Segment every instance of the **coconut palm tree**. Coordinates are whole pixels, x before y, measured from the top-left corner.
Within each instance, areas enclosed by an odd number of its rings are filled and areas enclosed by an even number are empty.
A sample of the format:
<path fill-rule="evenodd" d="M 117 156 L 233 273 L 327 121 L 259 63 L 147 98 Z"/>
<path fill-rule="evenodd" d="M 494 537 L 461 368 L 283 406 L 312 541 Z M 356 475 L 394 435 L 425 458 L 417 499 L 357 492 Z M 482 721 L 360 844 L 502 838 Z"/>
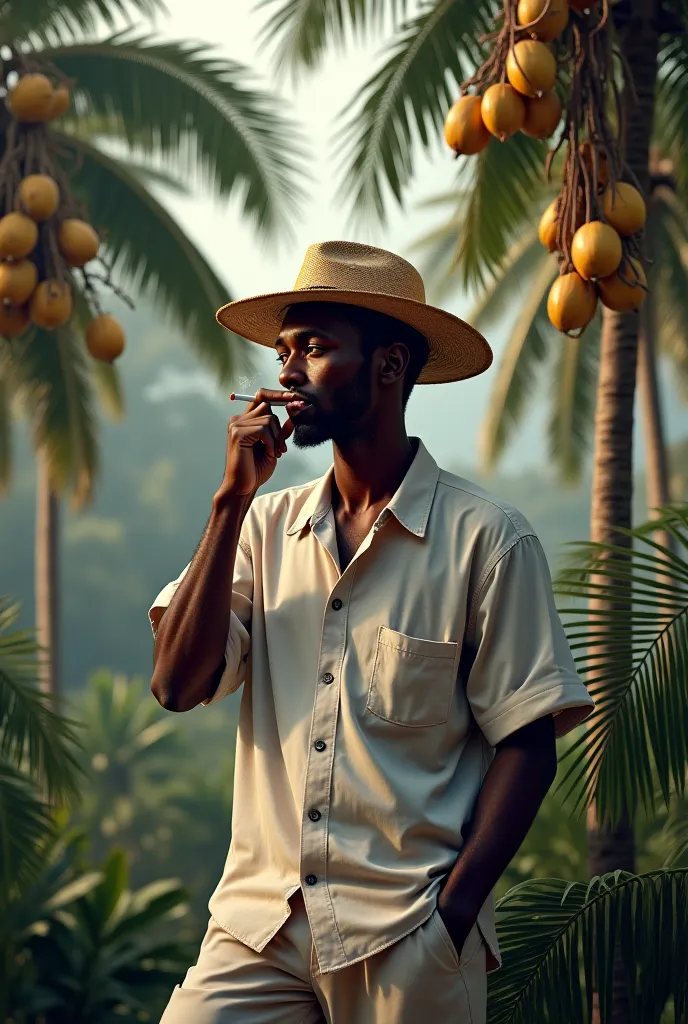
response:
<path fill-rule="evenodd" d="M 511 245 L 499 269 L 485 285 L 468 319 L 482 331 L 488 331 L 518 304 L 518 314 L 514 319 L 494 380 L 481 433 L 481 454 L 484 470 L 494 471 L 526 415 L 534 381 L 542 383 L 549 402 L 549 457 L 564 483 L 578 483 L 591 442 L 599 352 L 601 318 L 599 314 L 581 338 L 563 337 L 552 328 L 546 310 L 548 290 L 558 274 L 558 261 L 539 244 L 536 224 L 554 194 L 544 186 L 540 199 L 522 213 L 521 237 Z M 647 509 L 670 503 L 668 463 L 656 376 L 655 347 L 672 362 L 672 380 L 682 398 L 688 395 L 688 211 L 679 193 L 670 160 L 654 159 L 648 208 L 647 237 L 650 295 L 644 308 L 637 379 L 642 411 Z M 423 255 L 424 273 L 442 298 L 455 291 L 464 274 L 462 231 L 464 211 L 471 194 L 438 196 L 424 204 L 429 208 L 451 206 L 450 216 L 416 243 Z"/>
<path fill-rule="evenodd" d="M 296 182 L 299 145 L 295 129 L 277 98 L 258 88 L 249 69 L 190 42 L 161 42 L 139 31 L 113 31 L 123 17 L 149 18 L 164 7 L 158 0 L 8 0 L 0 13 L 0 41 L 4 44 L 1 88 L 11 85 L 17 53 L 54 67 L 73 81 L 71 113 L 56 123 L 63 161 L 74 191 L 100 232 L 119 287 L 151 300 L 167 321 L 181 330 L 199 356 L 223 381 L 248 360 L 244 347 L 215 324 L 214 311 L 228 296 L 227 286 L 155 195 L 158 187 L 203 188 L 220 199 L 239 196 L 244 214 L 262 237 L 275 237 L 288 229 L 302 195 Z M 0 484 L 8 486 L 11 470 L 10 420 L 12 404 L 19 402 L 29 418 L 38 459 L 36 555 L 36 618 L 39 641 L 50 654 L 43 666 L 45 688 L 59 692 L 58 569 L 58 495 L 69 491 L 78 506 L 89 499 L 98 470 L 96 390 L 111 410 L 121 411 L 122 399 L 115 371 L 87 357 L 78 325 L 53 336 L 35 329 L 17 342 L 0 344 Z M 0 116 L 0 146 L 3 150 L 9 113 L 3 107 Z M 89 314 L 82 302 L 82 321 Z"/>

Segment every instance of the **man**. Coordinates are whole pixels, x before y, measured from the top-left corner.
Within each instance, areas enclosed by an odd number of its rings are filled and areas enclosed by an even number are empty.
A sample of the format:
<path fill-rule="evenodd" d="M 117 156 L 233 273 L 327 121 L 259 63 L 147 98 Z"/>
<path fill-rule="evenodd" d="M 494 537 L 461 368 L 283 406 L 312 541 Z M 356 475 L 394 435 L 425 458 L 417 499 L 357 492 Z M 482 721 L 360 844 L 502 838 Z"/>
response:
<path fill-rule="evenodd" d="M 310 247 L 294 291 L 233 302 L 218 312 L 219 323 L 254 342 L 275 347 L 283 391 L 260 391 L 244 413 L 229 421 L 225 469 L 199 549 L 181 577 L 162 591 L 149 613 L 156 638 L 152 691 L 163 706 L 175 712 L 213 703 L 244 684 L 237 743 L 232 841 L 223 877 L 210 902 L 211 918 L 197 963 L 172 995 L 163 1024 L 417 1024 L 481 1024 L 486 1018 L 486 971 L 499 965 L 491 892 L 521 843 L 556 772 L 555 738 L 585 719 L 593 704 L 579 679 L 555 608 L 546 560 L 531 527 L 519 513 L 468 482 L 440 469 L 419 440 L 406 435 L 403 412 L 413 385 L 464 379 L 488 369 L 492 354 L 483 337 L 456 317 L 425 304 L 422 279 L 407 262 L 379 248 L 331 241 Z M 333 441 L 334 465 L 321 481 L 256 498 L 256 491 L 269 480 L 291 434 L 300 448 Z M 283 427 L 271 408 L 286 401 L 288 417 Z"/>

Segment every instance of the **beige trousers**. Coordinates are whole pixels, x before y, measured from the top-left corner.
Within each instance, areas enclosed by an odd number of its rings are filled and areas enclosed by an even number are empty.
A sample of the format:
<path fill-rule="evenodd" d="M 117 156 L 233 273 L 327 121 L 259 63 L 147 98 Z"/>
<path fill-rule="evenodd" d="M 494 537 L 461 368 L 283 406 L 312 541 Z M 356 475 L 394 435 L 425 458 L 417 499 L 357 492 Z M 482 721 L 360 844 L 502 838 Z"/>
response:
<path fill-rule="evenodd" d="M 299 891 L 291 898 L 292 915 L 260 954 L 233 938 L 211 918 L 196 965 L 189 970 L 181 986 L 176 987 L 160 1024 L 420 1024 L 486 1024 L 486 948 L 476 925 L 466 941 L 460 961 L 437 910 L 425 923 L 387 949 L 335 972 L 320 975 L 302 895 Z"/>

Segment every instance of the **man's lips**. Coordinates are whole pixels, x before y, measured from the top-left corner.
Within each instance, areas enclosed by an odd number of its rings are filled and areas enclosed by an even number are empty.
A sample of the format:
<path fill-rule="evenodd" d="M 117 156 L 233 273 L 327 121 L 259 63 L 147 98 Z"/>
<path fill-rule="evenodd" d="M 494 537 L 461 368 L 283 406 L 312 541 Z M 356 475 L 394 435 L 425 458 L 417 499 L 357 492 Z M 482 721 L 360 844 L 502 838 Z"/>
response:
<path fill-rule="evenodd" d="M 297 415 L 307 408 L 311 408 L 311 403 L 304 397 L 296 395 L 293 400 L 291 400 L 287 403 L 286 408 L 287 412 L 290 417 Z"/>

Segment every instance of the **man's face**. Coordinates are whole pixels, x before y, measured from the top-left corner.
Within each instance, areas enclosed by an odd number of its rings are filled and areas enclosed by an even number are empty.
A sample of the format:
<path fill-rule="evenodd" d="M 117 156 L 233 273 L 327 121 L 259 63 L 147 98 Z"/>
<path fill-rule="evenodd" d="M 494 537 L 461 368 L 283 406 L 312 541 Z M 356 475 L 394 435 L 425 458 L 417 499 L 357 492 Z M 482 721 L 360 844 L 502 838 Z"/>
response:
<path fill-rule="evenodd" d="M 279 376 L 280 384 L 307 400 L 304 408 L 289 411 L 295 425 L 294 444 L 301 448 L 316 446 L 330 440 L 340 444 L 356 435 L 372 405 L 372 383 L 371 360 L 364 353 L 360 331 L 338 307 L 307 303 L 293 306 L 288 312 L 275 347 L 282 369 Z"/>

